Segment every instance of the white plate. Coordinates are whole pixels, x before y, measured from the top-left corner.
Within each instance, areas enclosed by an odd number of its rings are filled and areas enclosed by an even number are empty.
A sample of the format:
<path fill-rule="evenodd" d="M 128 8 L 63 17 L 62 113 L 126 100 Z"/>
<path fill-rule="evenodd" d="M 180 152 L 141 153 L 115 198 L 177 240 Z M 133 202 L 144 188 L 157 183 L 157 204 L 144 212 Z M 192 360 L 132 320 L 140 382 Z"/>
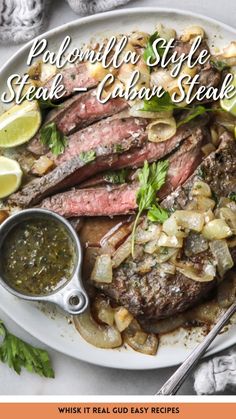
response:
<path fill-rule="evenodd" d="M 0 307 L 14 320 L 22 327 L 31 334 L 46 344 L 59 351 L 81 360 L 108 367 L 128 369 L 150 369 L 171 366 L 182 362 L 186 357 L 191 349 L 199 340 L 199 334 L 197 330 L 190 335 L 182 330 L 168 338 L 163 339 L 156 356 L 146 356 L 124 348 L 117 350 L 106 350 L 98 349 L 86 343 L 74 329 L 72 325 L 68 325 L 67 319 L 55 310 L 51 311 L 36 304 L 25 302 L 14 297 L 1 288 L 0 293 Z M 204 27 L 210 39 L 210 46 L 224 46 L 232 40 L 236 39 L 236 31 L 229 27 L 214 20 L 190 13 L 170 9 L 144 8 L 138 9 L 129 9 L 102 14 L 78 20 L 50 31 L 43 36 L 48 38 L 50 50 L 56 50 L 64 37 L 69 34 L 73 38 L 72 46 L 80 46 L 84 41 L 88 41 L 92 36 L 101 37 L 118 33 L 124 33 L 134 30 L 152 32 L 158 21 L 181 32 L 187 25 L 196 24 Z M 28 52 L 32 42 L 30 42 L 16 53 L 0 72 L 1 80 L 5 80 L 13 73 L 24 73 Z M 236 343 L 236 325 L 226 333 L 218 337 L 214 342 L 209 353 L 214 353 Z"/>

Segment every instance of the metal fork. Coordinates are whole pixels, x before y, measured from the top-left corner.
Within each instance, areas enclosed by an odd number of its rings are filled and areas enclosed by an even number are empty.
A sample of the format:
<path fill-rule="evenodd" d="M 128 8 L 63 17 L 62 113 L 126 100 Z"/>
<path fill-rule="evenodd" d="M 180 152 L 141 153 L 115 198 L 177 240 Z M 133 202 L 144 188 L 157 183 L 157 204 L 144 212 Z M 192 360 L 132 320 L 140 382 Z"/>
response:
<path fill-rule="evenodd" d="M 200 344 L 198 345 L 181 365 L 155 395 L 175 395 L 189 374 L 196 365 L 209 346 L 221 330 L 227 323 L 232 316 L 236 311 L 236 301 L 228 309 L 219 319 L 215 325 Z"/>

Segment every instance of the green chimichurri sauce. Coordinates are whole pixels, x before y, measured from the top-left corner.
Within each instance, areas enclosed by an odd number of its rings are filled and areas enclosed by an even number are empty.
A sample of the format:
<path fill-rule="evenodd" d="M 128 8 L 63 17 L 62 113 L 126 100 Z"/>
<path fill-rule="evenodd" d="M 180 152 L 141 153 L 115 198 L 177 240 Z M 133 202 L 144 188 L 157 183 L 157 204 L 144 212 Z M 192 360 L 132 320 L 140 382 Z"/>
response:
<path fill-rule="evenodd" d="M 20 224 L 11 230 L 3 247 L 2 260 L 2 266 L 5 279 L 11 287 L 25 294 L 37 295 L 48 294 L 54 291 L 70 279 L 73 272 L 75 257 L 74 247 L 71 239 L 63 225 L 55 220 L 38 219 L 25 221 Z"/>

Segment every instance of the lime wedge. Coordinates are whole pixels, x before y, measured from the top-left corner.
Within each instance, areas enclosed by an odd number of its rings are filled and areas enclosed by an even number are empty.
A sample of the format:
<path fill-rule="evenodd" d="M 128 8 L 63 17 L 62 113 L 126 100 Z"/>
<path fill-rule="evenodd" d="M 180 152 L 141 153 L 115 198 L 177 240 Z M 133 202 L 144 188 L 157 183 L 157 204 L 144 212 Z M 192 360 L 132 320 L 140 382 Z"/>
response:
<path fill-rule="evenodd" d="M 22 171 L 19 164 L 14 160 L 1 156 L 0 157 L 0 199 L 8 196 L 13 193 L 20 187 L 22 176 Z"/>
<path fill-rule="evenodd" d="M 221 108 L 226 111 L 230 113 L 235 116 L 236 116 L 236 92 L 233 97 L 230 99 L 222 99 L 220 102 Z M 234 78 L 232 82 L 232 86 L 236 87 L 236 72 L 234 75 Z"/>
<path fill-rule="evenodd" d="M 0 116 L 0 147 L 6 148 L 13 147 L 20 145 L 28 141 L 35 135 L 39 128 L 41 124 L 41 114 L 39 106 L 37 101 L 25 101 L 19 105 L 15 105 L 7 111 Z"/>

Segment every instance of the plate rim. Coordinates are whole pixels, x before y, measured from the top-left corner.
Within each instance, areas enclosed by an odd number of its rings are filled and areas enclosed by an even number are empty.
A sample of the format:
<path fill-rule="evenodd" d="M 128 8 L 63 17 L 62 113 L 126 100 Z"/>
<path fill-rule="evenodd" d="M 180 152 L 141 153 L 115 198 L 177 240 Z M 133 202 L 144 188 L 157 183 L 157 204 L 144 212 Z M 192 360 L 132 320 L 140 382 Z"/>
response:
<path fill-rule="evenodd" d="M 26 51 L 32 45 L 35 40 L 50 36 L 55 36 L 65 29 L 70 29 L 79 26 L 89 24 L 94 21 L 98 22 L 107 18 L 107 19 L 118 16 L 137 15 L 143 13 L 156 13 L 175 14 L 188 17 L 200 19 L 206 22 L 209 22 L 214 25 L 218 25 L 223 29 L 236 34 L 236 30 L 231 26 L 211 17 L 190 11 L 173 8 L 161 7 L 142 7 L 128 8 L 105 12 L 90 16 L 79 18 L 51 29 L 34 38 L 21 47 L 6 62 L 0 69 L 0 75 L 7 70 L 10 65 Z M 33 328 L 29 327 L 29 328 L 14 316 L 10 309 L 8 310 L 0 300 L 0 307 L 6 315 L 24 330 L 32 336 L 50 348 L 78 360 L 94 365 L 110 368 L 117 368 L 127 370 L 149 370 L 165 368 L 175 366 L 179 364 L 179 361 L 171 360 L 167 365 L 159 366 L 145 365 L 145 363 L 141 363 L 138 367 L 130 365 L 128 367 L 120 365 L 115 367 L 110 361 L 106 361 L 102 358 L 99 358 L 98 362 L 90 358 L 86 358 L 83 354 L 79 354 L 79 357 L 72 353 L 67 346 L 63 347 L 60 341 L 56 342 L 55 344 L 52 342 L 48 343 L 46 334 L 38 333 Z M 217 353 L 230 347 L 236 343 L 236 335 L 234 343 L 221 343 L 205 353 L 204 358 Z"/>

